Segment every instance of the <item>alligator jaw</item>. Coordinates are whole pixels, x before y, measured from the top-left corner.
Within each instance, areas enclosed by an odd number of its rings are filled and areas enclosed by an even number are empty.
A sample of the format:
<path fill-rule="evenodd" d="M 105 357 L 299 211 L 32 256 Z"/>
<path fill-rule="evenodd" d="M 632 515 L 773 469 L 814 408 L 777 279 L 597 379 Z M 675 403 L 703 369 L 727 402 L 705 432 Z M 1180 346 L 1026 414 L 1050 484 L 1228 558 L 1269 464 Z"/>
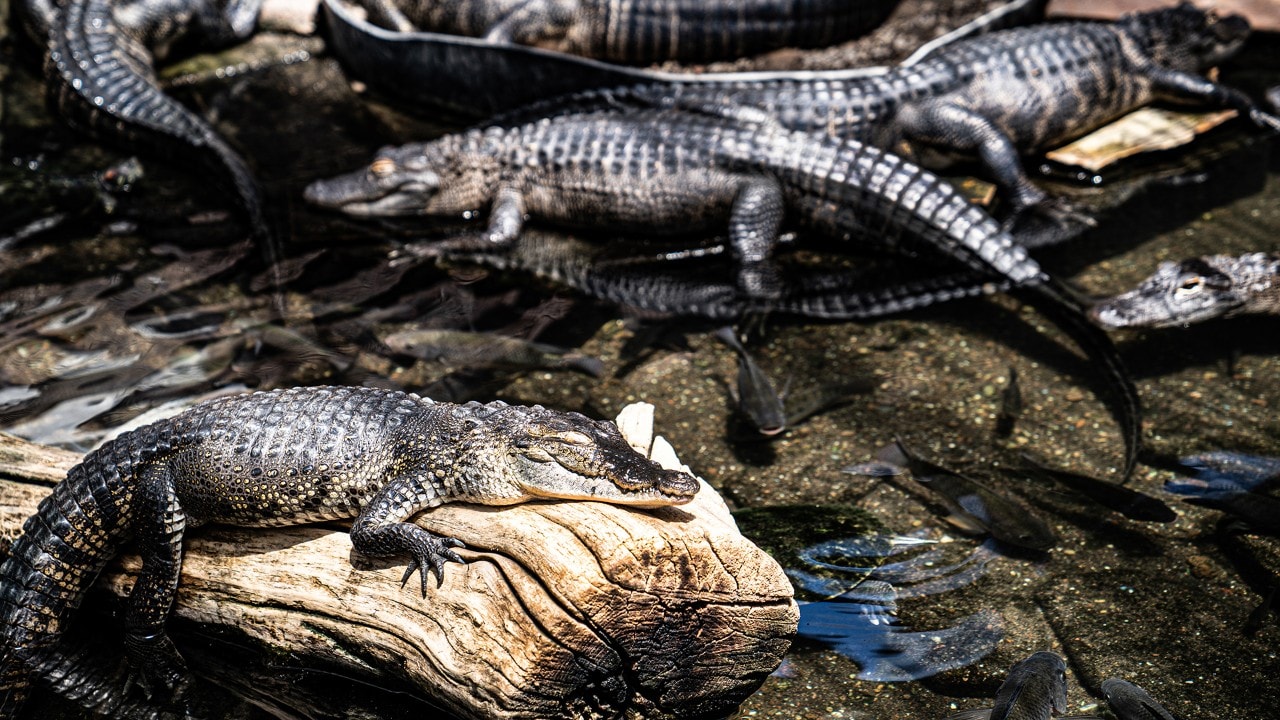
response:
<path fill-rule="evenodd" d="M 366 171 L 358 171 L 326 180 L 318 180 L 308 185 L 304 192 L 304 199 L 314 205 L 358 216 L 396 216 L 421 214 L 425 203 L 434 189 L 425 183 L 411 181 L 392 187 L 384 187 L 371 182 Z"/>

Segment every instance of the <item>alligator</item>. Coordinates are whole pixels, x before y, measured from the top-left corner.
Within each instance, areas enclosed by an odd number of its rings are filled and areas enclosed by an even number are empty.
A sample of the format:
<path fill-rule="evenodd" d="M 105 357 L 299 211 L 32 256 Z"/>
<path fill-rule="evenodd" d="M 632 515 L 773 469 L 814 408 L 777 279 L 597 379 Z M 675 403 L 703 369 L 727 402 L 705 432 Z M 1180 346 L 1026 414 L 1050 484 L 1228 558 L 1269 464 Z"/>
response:
<path fill-rule="evenodd" d="M 739 294 L 753 299 L 778 297 L 781 283 L 772 255 L 785 215 L 833 239 L 885 245 L 910 255 L 951 263 L 952 267 L 1026 288 L 1033 301 L 1050 312 L 1104 368 L 1116 396 L 1126 446 L 1124 476 L 1131 472 L 1140 442 L 1137 394 L 1109 338 L 1084 316 L 1085 307 L 1053 279 L 994 220 L 942 179 L 892 154 L 859 142 L 789 129 L 751 114 L 642 109 L 599 111 L 557 116 L 514 127 L 482 127 L 421 143 L 381 149 L 368 168 L 311 184 L 304 193 L 310 202 L 358 216 L 426 215 L 474 218 L 488 212 L 487 228 L 479 234 L 478 243 L 507 248 L 520 234 L 527 215 L 568 226 L 617 228 L 671 233 L 696 231 L 727 222 Z"/>
<path fill-rule="evenodd" d="M 207 169 L 215 183 L 236 197 L 254 237 L 270 241 L 270 233 L 264 217 L 261 193 L 244 159 L 202 118 L 164 93 L 156 82 L 153 63 L 176 46 L 224 46 L 248 37 L 255 27 L 262 0 L 142 0 L 134 3 L 114 0 L 28 0 L 21 5 L 24 24 L 34 43 L 45 51 L 44 69 L 50 106 L 72 127 L 132 151 L 145 151 L 171 159 L 190 159 Z"/>
<path fill-rule="evenodd" d="M 164 629 L 179 581 L 184 531 L 207 523 L 277 526 L 355 517 L 350 536 L 356 551 L 376 558 L 404 554 L 410 558 L 402 583 L 418 572 L 425 597 L 428 571 L 442 583 L 445 562 L 462 562 L 458 540 L 434 534 L 406 520 L 418 512 L 452 501 L 504 506 L 534 499 L 594 500 L 644 508 L 684 504 L 698 492 L 698 481 L 686 473 L 666 470 L 632 450 L 614 424 L 537 406 L 440 403 L 402 392 L 360 387 L 309 387 L 229 396 L 200 404 L 181 414 L 126 433 L 85 457 L 38 507 L 0 568 L 0 609 L 5 650 L 0 662 L 0 717 L 13 718 L 35 680 L 44 678 L 67 660 L 59 644 L 65 624 L 104 565 L 130 538 L 136 541 L 144 563 L 125 610 L 125 654 L 131 678 L 147 694 L 179 691 L 185 679 L 184 663 Z"/>
<path fill-rule="evenodd" d="M 1111 328 L 1184 326 L 1214 318 L 1248 314 L 1280 315 L 1280 254 L 1256 252 L 1238 256 L 1210 255 L 1177 262 L 1162 262 L 1153 274 L 1131 291 L 1097 301 L 1089 311 L 1090 317 L 1101 326 Z"/>
<path fill-rule="evenodd" d="M 1159 101 L 1234 108 L 1256 125 L 1280 131 L 1280 119 L 1260 109 L 1247 95 L 1197 74 L 1238 52 L 1249 35 L 1248 21 L 1237 15 L 1222 16 L 1184 4 L 1175 7 L 1128 15 L 1116 22 L 1063 22 L 1003 30 L 943 44 L 919 59 L 880 73 L 820 73 L 763 77 L 723 75 L 685 81 L 658 82 L 583 93 L 536 103 L 493 121 L 509 125 L 552 114 L 581 111 L 600 105 L 678 107 L 734 113 L 748 107 L 770 116 L 785 127 L 853 138 L 887 149 L 908 152 L 935 169 L 958 157 L 975 156 L 997 184 L 1015 220 L 1034 208 L 1061 217 L 1065 214 L 1028 178 L 1019 155 L 1037 153 L 1085 133 L 1140 106 Z"/>
<path fill-rule="evenodd" d="M 898 0 L 625 0 L 456 0 L 450 3 L 433 0 L 362 0 L 371 22 L 399 32 L 414 32 L 420 29 L 477 37 L 490 41 L 530 45 L 618 63 L 649 64 L 670 61 L 697 63 L 738 58 L 785 47 L 822 47 L 852 39 L 878 26 L 896 6 Z"/>

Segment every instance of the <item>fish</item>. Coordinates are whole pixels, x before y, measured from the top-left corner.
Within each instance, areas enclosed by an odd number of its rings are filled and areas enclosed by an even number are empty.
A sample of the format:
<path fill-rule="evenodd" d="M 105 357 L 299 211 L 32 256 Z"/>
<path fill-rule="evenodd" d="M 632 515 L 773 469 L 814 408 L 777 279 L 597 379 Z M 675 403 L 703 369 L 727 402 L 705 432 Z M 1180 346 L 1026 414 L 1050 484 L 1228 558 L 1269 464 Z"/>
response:
<path fill-rule="evenodd" d="M 1066 664 L 1062 657 L 1055 653 L 1047 651 L 1040 651 L 1017 663 L 1013 666 L 997 692 L 990 716 L 991 720 L 1048 720 L 1052 714 L 1064 714 L 1067 708 Z"/>
<path fill-rule="evenodd" d="M 898 438 L 877 453 L 877 460 L 883 463 L 905 467 L 916 481 L 936 493 L 952 513 L 947 519 L 961 528 L 977 533 L 987 532 L 999 542 L 1022 548 L 1039 551 L 1047 550 L 1056 544 L 1057 538 L 1047 524 L 1023 505 L 973 479 L 919 458 L 910 453 Z"/>
<path fill-rule="evenodd" d="M 1254 455 L 1235 451 L 1214 451 L 1179 458 L 1180 465 L 1186 468 L 1192 477 L 1215 485 L 1219 483 L 1229 483 L 1242 491 L 1263 492 L 1280 480 L 1280 458 Z"/>
<path fill-rule="evenodd" d="M 1272 534 L 1280 534 L 1280 498 L 1249 490 L 1258 486 L 1255 478 L 1241 475 L 1227 476 L 1214 472 L 1205 474 L 1200 478 L 1166 481 L 1164 487 L 1166 491 L 1183 496 L 1184 502 L 1219 510 L 1243 521 L 1256 531 Z"/>
<path fill-rule="evenodd" d="M 737 394 L 740 409 L 760 433 L 767 436 L 778 435 L 787 428 L 786 412 L 781 398 L 768 377 L 749 354 L 731 327 L 726 326 L 716 331 L 715 336 L 737 353 L 738 361 Z"/>
<path fill-rule="evenodd" d="M 427 360 L 435 360 L 451 366 L 470 368 L 528 369 L 533 368 L 558 369 L 572 369 L 598 378 L 603 373 L 603 362 L 597 358 L 580 355 L 563 348 L 490 333 L 440 329 L 415 329 L 381 335 L 378 339 L 394 352 Z"/>
<path fill-rule="evenodd" d="M 1023 400 L 1017 374 L 1016 367 L 1010 366 L 1007 383 L 1000 393 L 1000 406 L 997 417 L 996 426 L 996 434 L 1001 437 L 1006 437 L 1011 434 L 1017 421 L 1021 417 L 1023 410 Z"/>
<path fill-rule="evenodd" d="M 1165 523 L 1177 520 L 1177 513 L 1168 505 L 1159 499 L 1116 483 L 1108 482 L 1082 474 L 1051 468 L 1025 452 L 1020 455 L 1033 472 L 1052 479 L 1071 488 L 1078 493 L 1103 506 L 1134 520 Z"/>
<path fill-rule="evenodd" d="M 1116 678 L 1111 678 L 1101 683 L 1101 690 L 1107 701 L 1109 707 L 1119 720 L 1176 720 L 1175 716 L 1157 702 L 1142 688 L 1130 682 Z"/>

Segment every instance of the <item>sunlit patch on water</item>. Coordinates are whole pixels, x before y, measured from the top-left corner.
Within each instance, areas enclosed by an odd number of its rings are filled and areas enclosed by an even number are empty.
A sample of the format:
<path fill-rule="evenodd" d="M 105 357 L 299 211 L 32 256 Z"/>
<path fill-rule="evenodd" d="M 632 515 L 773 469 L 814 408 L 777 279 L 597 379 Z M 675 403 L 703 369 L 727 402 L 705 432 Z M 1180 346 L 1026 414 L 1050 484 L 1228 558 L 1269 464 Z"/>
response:
<path fill-rule="evenodd" d="M 949 627 L 915 631 L 898 618 L 899 601 L 930 596 L 967 586 L 983 575 L 990 561 L 999 556 L 993 539 L 975 547 L 971 542 L 953 539 L 926 528 L 905 535 L 885 532 L 872 517 L 854 507 L 837 505 L 797 505 L 741 510 L 734 514 L 741 530 L 778 560 L 795 587 L 800 604 L 799 639 L 826 646 L 859 664 L 858 679 L 880 682 L 913 681 L 974 663 L 992 651 L 1003 637 L 1002 620 L 995 612 L 983 611 L 959 619 Z M 803 663 L 786 663 L 778 672 L 793 675 L 802 672 Z"/>
<path fill-rule="evenodd" d="M 796 586 L 828 599 L 802 604 L 798 637 L 819 642 L 856 661 L 860 667 L 858 679 L 885 682 L 916 680 L 973 663 L 993 650 L 1003 636 L 1000 616 L 988 611 L 975 612 L 950 628 L 913 632 L 896 618 L 898 599 L 921 597 L 963 587 L 984 574 L 988 562 L 998 555 L 991 540 L 976 548 L 957 542 L 944 542 L 917 536 L 875 534 L 824 541 L 798 551 L 797 557 L 823 576 L 800 568 L 785 569 Z"/>

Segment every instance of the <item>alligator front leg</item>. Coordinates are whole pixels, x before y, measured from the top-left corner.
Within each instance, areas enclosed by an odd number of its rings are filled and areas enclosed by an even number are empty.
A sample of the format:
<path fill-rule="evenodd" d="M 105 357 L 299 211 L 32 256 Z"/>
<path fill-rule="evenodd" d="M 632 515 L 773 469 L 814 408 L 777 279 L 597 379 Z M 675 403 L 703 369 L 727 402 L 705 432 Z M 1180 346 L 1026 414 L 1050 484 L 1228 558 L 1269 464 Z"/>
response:
<path fill-rule="evenodd" d="M 138 498 L 139 519 L 136 534 L 142 561 L 140 574 L 129 597 L 125 621 L 125 649 L 129 672 L 126 687 L 137 684 L 147 698 L 152 698 L 160 687 L 172 695 L 179 693 L 186 680 L 186 665 L 164 629 L 176 594 L 182 562 L 182 543 L 187 517 L 178 500 L 172 476 L 164 465 L 152 465 L 145 468 L 139 477 Z"/>
<path fill-rule="evenodd" d="M 1257 126 L 1280 133 L 1280 118 L 1261 109 L 1243 92 L 1214 82 L 1204 77 L 1171 69 L 1155 67 L 1149 70 L 1148 75 L 1152 81 L 1155 92 L 1160 99 L 1175 102 L 1192 102 L 1203 105 L 1235 109 Z"/>
<path fill-rule="evenodd" d="M 737 285 L 739 292 L 752 299 L 776 299 L 781 295 L 782 284 L 772 258 L 773 250 L 777 243 L 784 212 L 784 197 L 779 183 L 771 178 L 759 177 L 744 180 L 738 189 L 732 205 L 729 226 L 731 246 L 738 264 Z"/>
<path fill-rule="evenodd" d="M 438 586 L 443 582 L 444 562 L 466 562 L 451 548 L 464 547 L 462 542 L 454 538 L 438 536 L 406 520 L 418 512 L 440 504 L 443 500 L 431 483 L 413 478 L 400 477 L 392 480 L 377 493 L 356 519 L 351 530 L 351 541 L 358 552 L 373 557 L 387 557 L 408 554 L 411 558 L 402 578 L 403 586 L 417 570 L 420 574 L 422 596 L 426 597 L 428 570 L 436 575 Z"/>
<path fill-rule="evenodd" d="M 493 245 L 500 247 L 507 247 L 513 244 L 519 236 L 524 224 L 525 206 L 524 199 L 519 190 L 509 186 L 503 186 L 496 192 L 491 208 L 488 226 L 484 237 Z"/>

